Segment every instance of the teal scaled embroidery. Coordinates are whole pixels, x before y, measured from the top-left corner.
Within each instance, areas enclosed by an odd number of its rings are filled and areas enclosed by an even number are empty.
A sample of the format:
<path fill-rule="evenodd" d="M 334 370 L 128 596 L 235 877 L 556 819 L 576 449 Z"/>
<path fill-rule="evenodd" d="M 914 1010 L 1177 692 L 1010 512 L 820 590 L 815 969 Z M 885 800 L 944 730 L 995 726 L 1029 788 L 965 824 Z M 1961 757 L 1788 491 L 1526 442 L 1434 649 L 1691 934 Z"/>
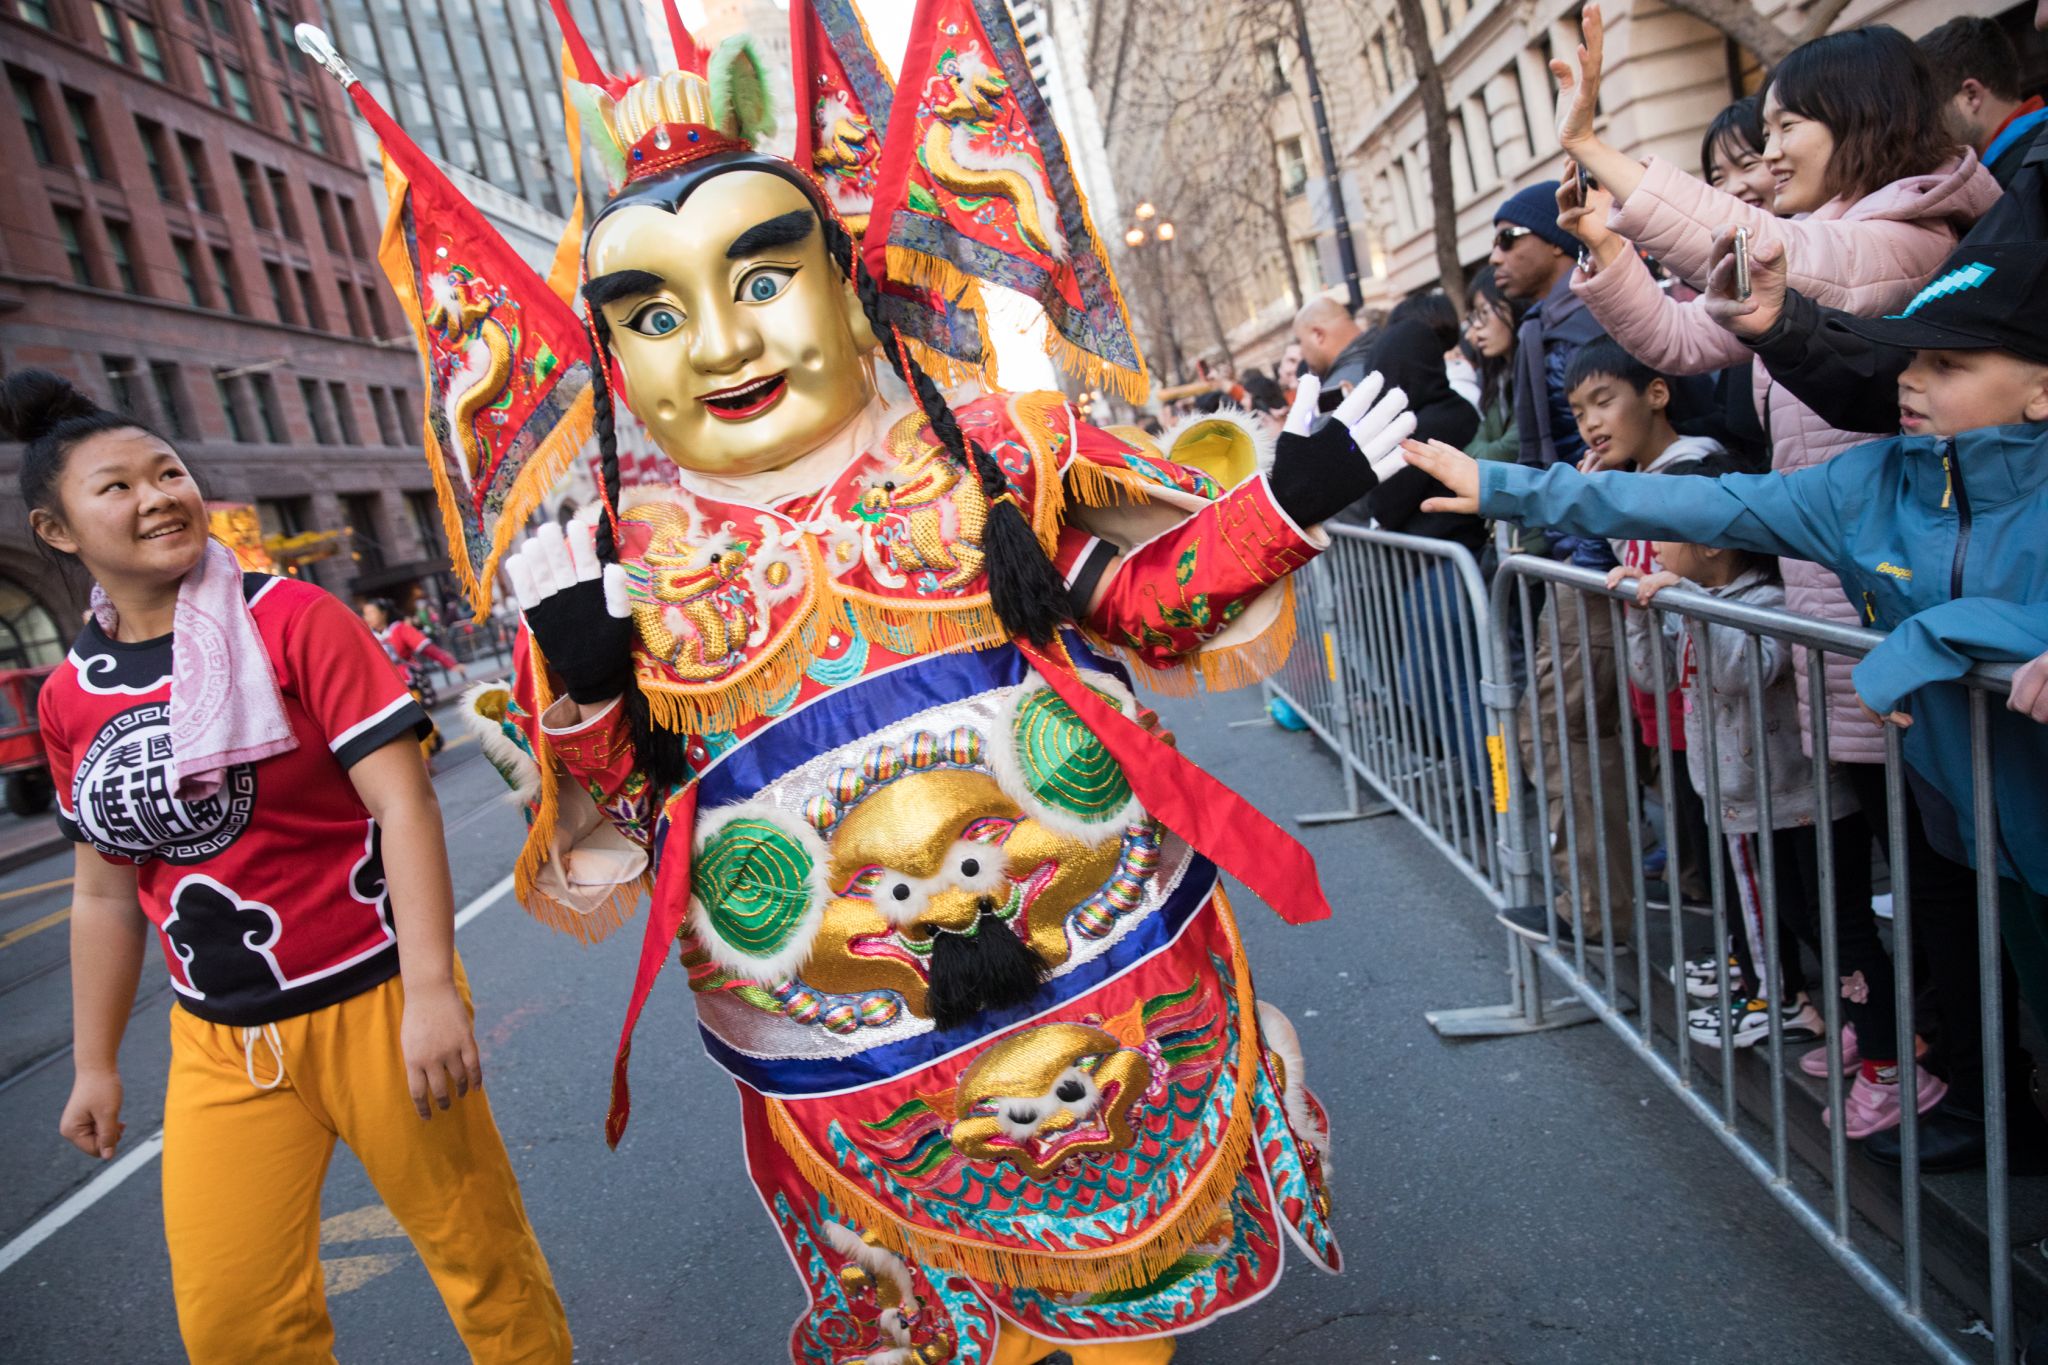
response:
<path fill-rule="evenodd" d="M 854 623 L 851 611 L 842 604 L 838 620 L 832 624 L 835 631 L 845 631 L 849 637 L 847 649 L 836 659 L 814 659 L 806 669 L 810 678 L 829 688 L 841 687 L 861 677 L 866 669 L 870 650 L 869 641 Z"/>
<path fill-rule="evenodd" d="M 1260 1066 L 1254 1096 L 1255 1139 L 1276 1198 L 1276 1212 L 1281 1223 L 1290 1225 L 1305 1240 L 1312 1254 L 1328 1268 L 1338 1267 L 1341 1253 L 1332 1226 L 1318 1210 L 1302 1156 L 1302 1139 L 1292 1132 L 1286 1121 L 1282 1099 L 1274 1087 L 1267 1066 Z M 1299 1216 L 1291 1215 L 1290 1200 L 1299 1204 Z"/>
<path fill-rule="evenodd" d="M 1054 1297 L 1028 1287 L 1005 1287 L 1002 1294 L 1005 1309 L 1014 1309 L 1031 1330 L 1084 1338 L 1095 1334 L 1172 1331 L 1200 1313 L 1213 1299 L 1234 1293 L 1241 1281 L 1261 1279 L 1266 1263 L 1280 1255 L 1280 1247 L 1252 1238 L 1265 1213 L 1257 1202 L 1256 1167 L 1247 1164 L 1232 1195 L 1231 1245 L 1219 1250 L 1193 1249 L 1143 1289 Z"/>
<path fill-rule="evenodd" d="M 814 1224 L 796 1212 L 783 1192 L 775 1193 L 772 1213 L 793 1244 L 796 1261 L 809 1290 L 812 1306 L 792 1340 L 806 1365 L 839 1365 L 849 1338 L 857 1338 L 864 1330 L 813 1231 Z M 997 1325 L 992 1312 L 964 1276 L 914 1263 L 907 1263 L 921 1279 L 935 1290 L 959 1344 L 992 1348 Z M 852 1220 L 821 1204 L 816 1215 L 852 1227 L 859 1226 Z"/>
<path fill-rule="evenodd" d="M 1147 1099 L 1131 1116 L 1136 1139 L 1130 1150 L 1061 1168 L 1051 1181 L 1034 1181 L 1007 1165 L 998 1165 L 994 1179 L 964 1164 L 956 1180 L 919 1190 L 909 1187 L 849 1139 L 837 1119 L 827 1129 L 837 1165 L 856 1180 L 950 1228 L 1046 1246 L 1111 1241 L 1126 1235 L 1149 1214 L 1153 1198 L 1131 1196 L 1138 1190 L 1167 1202 L 1188 1186 L 1198 1156 L 1215 1148 L 1234 1105 L 1239 1085 L 1234 1062 L 1216 1068 L 1214 1089 L 1204 1093 L 1176 1081 L 1160 1099 Z M 1241 1024 L 1227 964 L 1212 957 L 1213 966 L 1221 975 L 1227 1012 L 1223 1056 L 1236 1058 Z M 1195 1140 L 1166 1145 L 1153 1131 L 1162 1126 L 1146 1120 L 1168 1105 L 1185 1121 L 1199 1123 Z M 1058 1212 L 1039 1212 L 1056 1190 L 1066 1203 Z M 999 1214 L 989 1208 L 997 1200 L 1013 1203 L 1015 1212 Z M 1131 1194 L 1116 1195 L 1110 1186 L 1121 1185 Z"/>

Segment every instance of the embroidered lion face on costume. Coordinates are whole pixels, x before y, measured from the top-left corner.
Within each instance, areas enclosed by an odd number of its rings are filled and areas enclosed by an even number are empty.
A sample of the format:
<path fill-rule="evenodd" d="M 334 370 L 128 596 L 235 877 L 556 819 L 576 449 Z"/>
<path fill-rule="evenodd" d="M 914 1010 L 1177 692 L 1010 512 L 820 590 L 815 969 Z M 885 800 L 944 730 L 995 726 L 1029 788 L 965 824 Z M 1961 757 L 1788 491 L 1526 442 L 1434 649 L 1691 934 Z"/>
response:
<path fill-rule="evenodd" d="M 969 1159 L 1010 1164 L 1034 1179 L 1045 1180 L 1062 1164 L 1077 1157 L 1125 1150 L 1134 1141 L 1128 1113 L 1151 1082 L 1151 1067 L 1141 1053 L 1122 1048 L 1113 1036 L 1099 1028 L 1059 1022 L 1027 1031 L 988 1050 L 963 1074 L 954 1098 L 957 1120 L 950 1133 L 953 1146 Z"/>
<path fill-rule="evenodd" d="M 880 989 L 897 990 L 912 1013 L 931 1018 L 930 996 L 954 954 L 978 959 L 997 955 L 997 944 L 975 942 L 985 935 L 1011 935 L 1048 969 L 1064 964 L 1070 952 L 1065 926 L 1068 913 L 1103 885 L 1117 867 L 1121 832 L 1111 832 L 1093 841 L 1056 832 L 1026 815 L 990 776 L 981 772 L 951 770 L 908 775 L 879 790 L 848 813 L 829 838 L 828 884 L 835 889 L 801 976 L 819 990 L 849 994 Z M 937 944 L 940 934 L 973 943 Z"/>

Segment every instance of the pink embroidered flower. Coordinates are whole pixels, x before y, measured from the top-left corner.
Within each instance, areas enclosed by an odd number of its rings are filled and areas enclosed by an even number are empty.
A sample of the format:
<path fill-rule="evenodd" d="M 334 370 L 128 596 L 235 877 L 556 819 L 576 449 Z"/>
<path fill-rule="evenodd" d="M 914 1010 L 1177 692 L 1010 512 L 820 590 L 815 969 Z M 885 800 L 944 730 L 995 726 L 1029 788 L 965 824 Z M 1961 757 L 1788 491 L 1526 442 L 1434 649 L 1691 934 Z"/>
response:
<path fill-rule="evenodd" d="M 1869 996 L 1869 987 L 1862 972 L 1859 970 L 1851 975 L 1841 978 L 1841 992 L 1844 999 L 1859 1004 L 1867 1003 Z"/>

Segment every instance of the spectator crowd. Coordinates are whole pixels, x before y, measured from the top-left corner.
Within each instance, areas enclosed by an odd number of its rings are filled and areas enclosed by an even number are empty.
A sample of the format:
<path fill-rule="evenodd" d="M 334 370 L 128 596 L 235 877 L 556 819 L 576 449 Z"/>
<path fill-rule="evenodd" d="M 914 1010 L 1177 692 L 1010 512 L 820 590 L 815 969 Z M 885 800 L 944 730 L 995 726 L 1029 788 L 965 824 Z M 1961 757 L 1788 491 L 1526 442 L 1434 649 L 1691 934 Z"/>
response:
<path fill-rule="evenodd" d="M 1704 957 L 1670 963 L 1697 1045 L 1748 1049 L 1779 1029 L 1810 1075 L 1829 1072 L 1821 992 L 1841 994 L 1844 1132 L 1877 1162 L 1900 1164 L 1904 1107 L 1919 1111 L 1918 1158 L 1929 1171 L 1981 1167 L 1987 1147 L 1979 981 L 2002 981 L 2004 1073 L 2016 1170 L 2048 1153 L 2042 1073 L 2031 1054 L 2048 1030 L 2048 106 L 2023 88 L 2020 51 L 1994 20 L 1955 17 L 1915 41 L 1888 26 L 1861 27 L 1807 41 L 1710 123 L 1695 168 L 1618 152 L 1595 124 L 1604 48 L 1600 7 L 1588 4 L 1577 58 L 1551 64 L 1559 85 L 1560 178 L 1517 190 L 1496 207 L 1491 259 L 1459 301 L 1432 290 L 1363 325 L 1334 299 L 1303 306 L 1278 375 L 1246 387 L 1252 406 L 1279 407 L 1302 373 L 1331 393 L 1376 371 L 1406 391 L 1418 422 L 1406 465 L 1343 514 L 1349 521 L 1463 544 L 1491 577 L 1506 554 L 1536 554 L 1594 571 L 1631 596 L 1618 633 L 1607 610 L 1541 608 L 1532 649 L 1514 641 L 1523 771 L 1544 789 L 1555 903 L 1505 909 L 1508 927 L 1528 937 L 1632 948 L 1634 855 L 1647 822 L 1624 777 L 1624 747 L 1635 745 L 1644 794 L 1656 791 L 1659 728 L 1670 736 L 1673 846 L 1649 849 L 1645 871 L 1693 904 L 1724 888 L 1731 934 Z M 1888 634 L 1866 658 L 1828 651 L 1821 669 L 1787 641 L 1651 609 L 1670 588 Z M 1979 840 L 1965 674 L 1980 661 L 2018 666 L 1989 723 L 1996 829 Z M 1910 892 L 1920 994 L 1909 1029 L 1899 1026 L 1892 939 L 1882 924 L 1896 893 Z M 1979 961 L 1979 879 L 1997 885 L 2003 960 Z M 1832 902 L 1839 979 L 1820 979 L 1822 916 Z M 1420 628 L 1458 596 L 1432 586 L 1406 613 Z M 1914 1040 L 1913 1094 L 1901 1094 L 1900 1039 Z M 1906 781 L 1887 783 L 1886 754 L 1897 740 Z M 1781 933 L 1766 933 L 1766 881 Z"/>

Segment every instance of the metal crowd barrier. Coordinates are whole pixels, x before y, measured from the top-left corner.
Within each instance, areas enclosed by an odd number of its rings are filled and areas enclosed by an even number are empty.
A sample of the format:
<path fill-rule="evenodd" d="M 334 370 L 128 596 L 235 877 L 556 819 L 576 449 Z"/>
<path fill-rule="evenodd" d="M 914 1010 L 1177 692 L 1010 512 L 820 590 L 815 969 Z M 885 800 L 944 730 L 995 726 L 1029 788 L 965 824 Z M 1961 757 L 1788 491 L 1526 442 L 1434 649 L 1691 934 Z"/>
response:
<path fill-rule="evenodd" d="M 1600 574 L 1529 555 L 1504 556 L 1489 591 L 1472 556 L 1460 546 L 1376 530 L 1332 526 L 1333 546 L 1296 580 L 1300 646 L 1266 690 L 1294 711 L 1343 763 L 1347 808 L 1301 818 L 1316 823 L 1398 811 L 1499 907 L 1536 903 L 1601 911 L 1609 932 L 1594 948 L 1550 919 L 1547 942 L 1507 932 L 1509 1001 L 1428 1014 L 1445 1036 L 1505 1036 L 1599 1018 L 1935 1361 L 2015 1360 L 2014 1257 L 2040 1250 L 2013 1246 L 1998 878 L 1975 878 L 1976 1002 L 1984 1068 L 1986 1167 L 1981 1178 L 1945 1174 L 1950 1205 L 1981 1207 L 1985 1235 L 1961 1251 L 1948 1224 L 1936 1254 L 1943 1286 L 1983 1320 L 1945 1325 L 1930 1315 L 1918 1112 L 1904 1102 L 1897 1177 L 1851 1149 L 1840 1122 L 1820 1134 L 1792 1118 L 1791 1105 L 1819 1101 L 1840 1116 L 1845 1098 L 1832 785 L 1814 784 L 1819 973 L 1810 995 L 1826 1020 L 1825 1087 L 1794 1076 L 1776 1008 L 1756 1063 L 1729 1046 L 1731 984 L 1726 963 L 1734 891 L 1725 872 L 1715 736 L 1704 726 L 1703 769 L 1710 895 L 1699 905 L 1681 896 L 1675 714 L 1656 707 L 1656 745 L 1639 748 L 1624 611 L 1633 608 L 1633 579 L 1610 592 Z M 1808 684 L 1812 751 L 1826 752 L 1825 664 L 1829 656 L 1861 658 L 1882 635 L 1670 588 L 1650 610 L 1789 643 Z M 1909 884 L 1907 780 L 1898 730 L 1886 727 L 1884 774 L 1900 1094 L 1917 1093 L 1914 905 Z M 1976 867 L 1997 867 L 1988 718 L 2009 687 L 2012 668 L 1983 666 L 1968 675 Z M 1694 1049 L 1680 963 L 1707 953 L 1717 962 L 1721 1047 Z M 1761 970 L 1776 972 L 1782 931 L 1771 838 L 1758 839 Z M 1760 828 L 1772 827 L 1761 656 L 1751 647 L 1744 680 L 1754 721 Z M 1653 901 L 1641 840 L 1643 760 L 1652 754 L 1667 872 Z M 1607 872 L 1586 886 L 1581 851 L 1592 841 L 1592 869 L 1608 868 L 1615 801 L 1627 850 L 1627 905 L 1618 904 Z M 1591 656 L 1571 648 L 1604 622 L 1613 642 L 1613 679 L 1567 675 Z M 1678 685 L 1660 649 L 1647 662 L 1653 696 Z M 1713 688 L 1712 657 L 1695 657 L 1699 689 Z M 1571 994 L 1544 999 L 1545 969 Z M 1619 757 L 1619 788 L 1597 775 Z M 1616 948 L 1615 924 L 1628 924 L 1630 947 Z M 1362 806 L 1361 785 L 1380 799 Z"/>

